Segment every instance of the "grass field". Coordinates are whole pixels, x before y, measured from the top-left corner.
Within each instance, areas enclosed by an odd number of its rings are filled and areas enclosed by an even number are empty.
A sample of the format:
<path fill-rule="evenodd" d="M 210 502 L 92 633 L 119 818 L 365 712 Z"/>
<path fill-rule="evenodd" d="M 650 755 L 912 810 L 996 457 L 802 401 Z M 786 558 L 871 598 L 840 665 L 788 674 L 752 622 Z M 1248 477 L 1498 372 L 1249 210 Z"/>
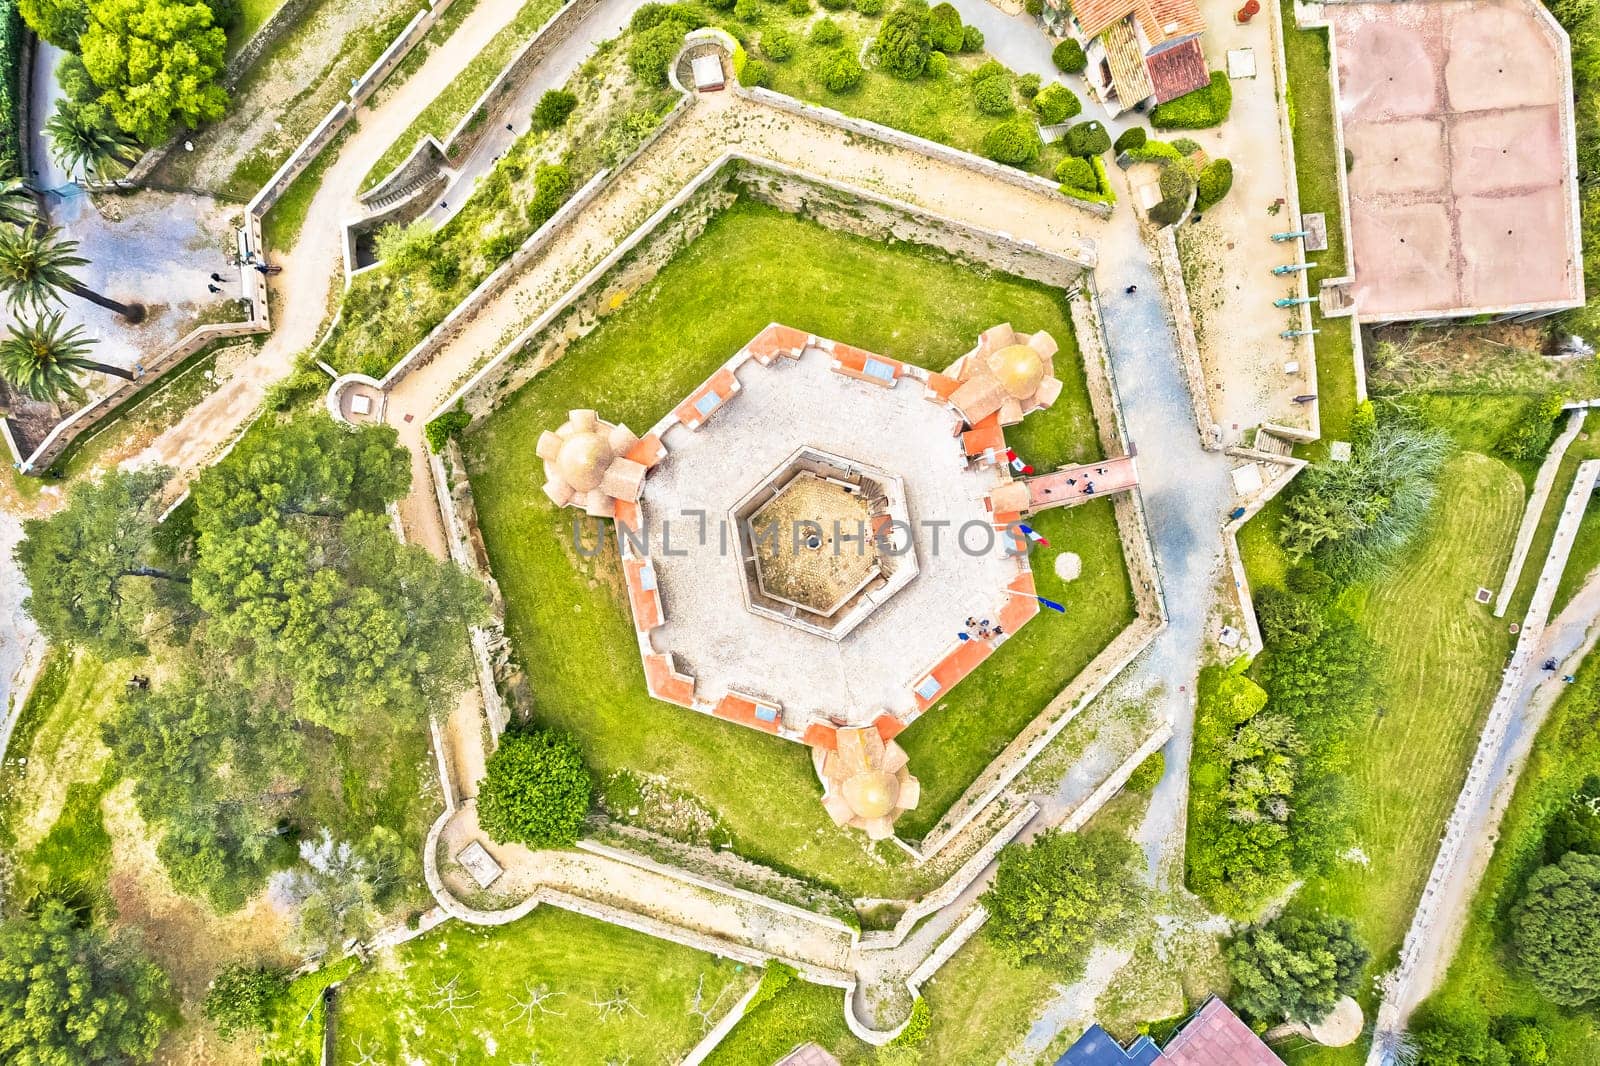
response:
<path fill-rule="evenodd" d="M 1537 866 L 1547 820 L 1578 788 L 1585 776 L 1600 770 L 1600 660 L 1592 656 L 1578 672 L 1579 683 L 1566 692 L 1542 727 L 1501 824 L 1496 850 L 1471 905 L 1462 942 L 1435 1000 L 1484 1010 L 1492 1017 L 1536 1017 L 1556 1038 L 1549 1061 L 1567 1066 L 1595 1066 L 1600 1063 L 1600 1027 L 1593 1013 L 1557 1008 L 1535 992 L 1509 960 L 1502 945 L 1503 918 L 1528 874 Z"/>
<path fill-rule="evenodd" d="M 735 963 L 547 905 L 509 926 L 479 929 L 454 922 L 382 955 L 340 987 L 336 1004 L 338 1062 L 573 1063 L 631 1062 L 636 1066 L 676 1063 L 703 1035 L 702 1020 L 690 1013 L 697 995 L 714 1022 L 756 981 L 757 972 Z M 544 1004 L 553 1013 L 524 1015 L 521 1004 L 542 987 L 555 995 Z M 593 1004 L 621 996 L 629 1006 L 605 1014 Z M 445 988 L 453 988 L 458 1009 L 453 1012 L 440 1005 Z"/>
<path fill-rule="evenodd" d="M 1380 711 L 1368 734 L 1353 746 L 1351 777 L 1356 800 L 1356 836 L 1366 861 L 1341 864 L 1331 875 L 1310 879 L 1297 898 L 1354 920 L 1380 971 L 1392 963 L 1436 853 L 1439 834 L 1457 795 L 1511 643 L 1504 626 L 1470 598 L 1479 585 L 1494 585 L 1508 558 L 1524 500 L 1520 477 L 1500 461 L 1471 452 L 1455 455 L 1444 468 L 1429 533 L 1396 562 L 1392 573 L 1346 590 L 1341 601 L 1380 649 Z M 1268 508 L 1247 526 L 1240 541 L 1254 590 L 1280 584 L 1286 563 L 1276 543 L 1277 508 Z M 1292 1063 L 1357 1063 L 1361 1052 L 1347 1050 L 1305 1050 L 1288 1053 Z"/>
<path fill-rule="evenodd" d="M 823 813 L 806 749 L 649 699 L 632 627 L 614 558 L 582 559 L 568 548 L 571 514 L 551 507 L 537 490 L 543 476 L 533 441 L 574 407 L 590 407 L 639 429 L 647 427 L 771 320 L 779 320 L 923 366 L 942 367 L 972 344 L 978 332 L 1000 320 L 1052 332 L 1067 355 L 1056 363 L 1066 388 L 1055 406 L 1021 440 L 1040 468 L 1100 454 L 1061 292 L 1011 278 L 989 276 L 916 250 L 841 235 L 768 208 L 740 202 L 722 214 L 650 284 L 473 432 L 465 443 L 485 539 L 507 605 L 507 629 L 531 681 L 536 717 L 574 732 L 601 776 L 622 768 L 664 776 L 708 804 L 731 830 L 743 854 L 820 879 L 851 894 L 869 895 L 904 860 L 898 848 L 868 848 L 859 834 L 835 828 Z M 1066 601 L 1070 627 L 1042 619 L 1027 628 L 900 738 L 913 756 L 924 794 L 914 826 L 924 831 L 991 756 L 1131 618 L 1131 597 L 1108 502 L 1041 515 L 1053 551 L 1073 550 L 1086 561 L 1085 579 L 1056 588 L 1048 556 L 1036 557 L 1042 593 Z M 579 644 L 562 636 L 577 619 L 587 638 Z M 1000 690 L 1021 694 L 998 707 L 984 698 Z M 730 301 L 727 278 L 739 278 L 738 298 Z M 931 752 L 940 740 L 960 745 L 941 754 Z"/>
<path fill-rule="evenodd" d="M 442 142 L 499 74 L 509 60 L 562 5 L 562 0 L 527 0 L 512 21 L 504 27 L 456 78 L 440 92 L 374 164 L 362 182 L 363 191 L 374 187 L 404 159 L 424 136 L 430 134 Z"/>
<path fill-rule="evenodd" d="M 1600 458 L 1600 438 L 1591 434 L 1588 439 L 1574 440 L 1559 466 L 1507 613 L 1507 619 L 1520 622 L 1525 616 L 1551 545 L 1559 518 L 1575 479 L 1578 466 L 1582 461 Z M 1576 539 L 1549 615 L 1552 620 L 1576 591 L 1582 580 L 1596 564 L 1600 543 L 1594 534 L 1595 523 L 1587 514 Z"/>
<path fill-rule="evenodd" d="M 240 0 L 240 12 L 238 22 L 230 35 L 230 53 L 236 51 L 244 45 L 278 9 L 283 6 L 284 0 Z"/>
<path fill-rule="evenodd" d="M 1347 254 L 1339 194 L 1333 107 L 1326 30 L 1296 30 L 1293 0 L 1280 0 L 1283 20 L 1288 101 L 1301 212 L 1325 212 L 1328 249 L 1314 254 L 1318 266 L 1306 273 L 1309 291 L 1315 294 L 1322 279 L 1346 274 Z M 1322 331 L 1315 339 L 1322 441 L 1307 447 L 1310 455 L 1322 455 L 1328 441 L 1347 440 L 1356 394 L 1354 351 L 1350 333 L 1352 319 L 1325 319 L 1313 303 L 1312 326 Z"/>

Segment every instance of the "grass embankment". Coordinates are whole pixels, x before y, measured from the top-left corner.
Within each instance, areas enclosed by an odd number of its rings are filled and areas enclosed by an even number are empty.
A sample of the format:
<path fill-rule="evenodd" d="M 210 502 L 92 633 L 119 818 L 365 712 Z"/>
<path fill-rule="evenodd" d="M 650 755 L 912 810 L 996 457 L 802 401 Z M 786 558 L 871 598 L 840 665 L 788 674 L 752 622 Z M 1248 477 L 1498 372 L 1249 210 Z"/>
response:
<path fill-rule="evenodd" d="M 1337 149 L 1330 77 L 1330 57 L 1326 31 L 1296 29 L 1293 0 L 1281 0 L 1289 112 L 1300 206 L 1302 213 L 1324 212 L 1328 244 L 1326 251 L 1306 254 L 1319 265 L 1306 273 L 1309 292 L 1315 295 L 1322 280 L 1347 274 L 1348 253 L 1339 194 Z M 1356 401 L 1356 377 L 1350 319 L 1328 319 L 1312 304 L 1312 326 L 1321 331 L 1314 339 L 1317 363 L 1319 406 L 1322 441 L 1306 448 L 1309 455 L 1323 455 L 1328 441 L 1349 439 L 1350 420 Z M 1284 229 L 1296 228 L 1299 219 L 1284 217 Z"/>
<path fill-rule="evenodd" d="M 668 1064 L 677 1062 L 703 1036 L 702 1020 L 690 1012 L 697 1004 L 715 1023 L 755 981 L 757 972 L 736 963 L 547 905 L 509 926 L 479 929 L 455 922 L 388 952 L 341 985 L 336 1000 L 337 1061 L 493 1063 L 511 1062 Z M 533 992 L 551 993 L 543 1007 L 524 1008 Z M 618 1007 L 603 1011 L 594 1004 L 619 999 Z"/>
<path fill-rule="evenodd" d="M 1578 670 L 1578 683 L 1565 692 L 1540 730 L 1502 821 L 1495 851 L 1469 909 L 1462 940 L 1441 987 L 1430 1002 L 1462 1005 L 1495 1018 L 1535 1018 L 1553 1039 L 1548 1062 L 1572 1066 L 1600 1065 L 1600 1028 L 1592 1011 L 1572 1011 L 1555 1006 L 1537 992 L 1508 957 L 1504 941 L 1508 914 L 1526 879 L 1540 864 L 1545 831 L 1552 817 L 1571 799 L 1585 778 L 1600 766 L 1600 661 L 1593 656 Z"/>
<path fill-rule="evenodd" d="M 284 0 L 241 0 L 239 7 L 239 19 L 230 36 L 230 53 L 242 48 L 277 10 L 283 6 Z"/>
<path fill-rule="evenodd" d="M 1466 451 L 1450 460 L 1441 476 L 1431 529 L 1398 560 L 1389 574 L 1346 589 L 1340 602 L 1379 648 L 1381 709 L 1368 734 L 1351 746 L 1356 836 L 1364 860 L 1342 863 L 1332 874 L 1310 879 L 1297 898 L 1354 919 L 1379 971 L 1392 964 L 1435 856 L 1440 833 L 1457 796 L 1511 643 L 1503 624 L 1470 598 L 1480 585 L 1496 585 L 1509 556 L 1524 501 L 1520 477 L 1506 463 Z M 1276 539 L 1282 508 L 1270 505 L 1241 531 L 1240 546 L 1253 590 L 1282 586 L 1289 563 Z M 1357 1063 L 1364 1057 L 1359 1049 L 1308 1049 L 1286 1053 L 1293 1063 Z"/>
<path fill-rule="evenodd" d="M 499 74 L 511 58 L 562 5 L 562 0 L 527 0 L 515 16 L 475 57 L 467 67 L 440 92 L 374 164 L 362 182 L 362 191 L 373 188 L 401 163 L 423 137 L 430 134 L 442 142 Z M 480 113 L 476 120 L 480 125 L 486 116 Z M 453 8 L 444 18 L 454 14 Z"/>
<path fill-rule="evenodd" d="M 1066 388 L 1054 407 L 1017 439 L 1040 468 L 1099 454 L 1063 294 L 1020 279 L 982 274 L 912 248 L 848 237 L 762 206 L 740 202 L 722 214 L 650 284 L 468 436 L 467 453 L 486 542 L 508 609 L 507 630 L 530 677 L 536 718 L 574 732 L 601 776 L 622 769 L 661 775 L 710 806 L 733 834 L 741 853 L 818 879 L 852 894 L 880 895 L 884 876 L 906 863 L 893 848 L 865 853 L 861 835 L 834 827 L 823 813 L 807 749 L 649 699 L 615 556 L 581 559 L 569 547 L 572 514 L 550 506 L 536 489 L 543 476 L 533 441 L 574 408 L 591 407 L 639 429 L 648 427 L 770 321 L 778 320 L 924 366 L 943 367 L 995 321 L 1050 331 L 1063 346 L 1056 366 Z M 914 831 L 924 831 L 1001 746 L 1132 618 L 1131 596 L 1109 502 L 1041 515 L 1052 549 L 1035 555 L 1041 593 L 1066 601 L 1069 621 L 1036 620 L 902 736 L 924 787 Z M 1084 577 L 1064 588 L 1054 583 L 1051 552 L 1075 550 L 1085 563 Z M 583 626 L 584 640 L 570 639 L 573 625 Z M 1004 703 L 988 702 L 1000 690 L 1011 695 Z"/>

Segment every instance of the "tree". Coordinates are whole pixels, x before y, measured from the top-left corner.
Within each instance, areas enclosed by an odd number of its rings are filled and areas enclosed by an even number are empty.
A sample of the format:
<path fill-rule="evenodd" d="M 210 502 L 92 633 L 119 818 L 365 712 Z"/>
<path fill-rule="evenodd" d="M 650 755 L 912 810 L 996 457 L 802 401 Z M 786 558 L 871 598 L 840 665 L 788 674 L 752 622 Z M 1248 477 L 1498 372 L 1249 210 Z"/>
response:
<path fill-rule="evenodd" d="M 80 927 L 71 911 L 59 901 L 45 901 L 34 916 L 17 916 L 0 923 L 0 1059 L 15 1066 L 62 1066 L 74 1063 L 149 1062 L 165 1026 L 168 1007 L 168 985 L 162 972 L 125 943 L 111 940 L 95 929 Z"/>
<path fill-rule="evenodd" d="M 289 973 L 282 968 L 257 966 L 235 963 L 224 968 L 212 982 L 204 1001 L 204 1013 L 225 1039 L 232 1039 L 239 1033 L 247 1030 L 266 1031 L 274 1010 L 289 988 Z"/>
<path fill-rule="evenodd" d="M 361 847 L 335 840 L 326 828 L 318 839 L 300 842 L 300 855 L 304 865 L 295 869 L 291 889 L 301 898 L 299 937 L 308 950 L 325 952 L 336 950 L 353 938 L 362 939 L 370 935 L 376 926 L 379 903 L 396 884 L 403 846 L 396 833 L 381 826 L 375 828 Z"/>
<path fill-rule="evenodd" d="M 593 781 L 575 741 L 565 734 L 548 730 L 528 729 L 507 732 L 487 761 L 477 800 L 479 824 L 495 841 L 520 843 L 534 848 L 565 847 L 576 842 L 593 797 Z"/>
<path fill-rule="evenodd" d="M 891 74 L 902 79 L 914 79 L 924 72 L 932 47 L 928 8 L 917 0 L 907 0 L 885 18 L 873 46 L 884 69 Z"/>
<path fill-rule="evenodd" d="M 817 61 L 816 71 L 819 79 L 829 91 L 837 93 L 851 92 L 860 86 L 866 74 L 853 52 L 840 48 L 824 53 Z"/>
<path fill-rule="evenodd" d="M 1397 415 L 1354 435 L 1352 458 L 1346 462 L 1319 461 L 1303 471 L 1288 499 L 1280 538 L 1292 561 L 1314 557 L 1318 566 L 1337 579 L 1348 581 L 1376 572 L 1421 530 L 1436 496 L 1436 478 L 1452 445 L 1443 433 Z"/>
<path fill-rule="evenodd" d="M 1233 180 L 1233 171 L 1231 162 L 1224 158 L 1209 161 L 1201 170 L 1197 180 L 1198 194 L 1196 204 L 1197 210 L 1206 210 L 1221 201 L 1231 188 Z"/>
<path fill-rule="evenodd" d="M 663 86 L 667 84 L 668 67 L 682 49 L 684 35 L 703 24 L 703 19 L 688 8 L 652 3 L 639 7 L 630 21 L 631 37 L 628 50 L 629 67 L 639 79 L 649 85 Z"/>
<path fill-rule="evenodd" d="M 796 48 L 794 35 L 788 29 L 776 27 L 762 33 L 760 37 L 760 49 L 772 61 L 782 63 L 792 58 Z"/>
<path fill-rule="evenodd" d="M 1093 192 L 1099 192 L 1099 182 L 1093 165 L 1087 157 L 1067 156 L 1056 166 L 1055 175 L 1057 181 L 1068 188 Z"/>
<path fill-rule="evenodd" d="M 18 9 L 24 21 L 41 37 L 50 43 L 69 52 L 77 51 L 79 37 L 87 24 L 87 0 L 18 0 Z"/>
<path fill-rule="evenodd" d="M 1255 610 L 1265 643 L 1272 647 L 1298 646 L 1316 641 L 1324 630 L 1325 618 L 1321 608 L 1312 598 L 1266 586 L 1255 595 Z"/>
<path fill-rule="evenodd" d="M 125 175 L 136 159 L 136 145 L 132 139 L 118 130 L 99 121 L 95 110 L 67 105 L 60 103 L 46 124 L 45 130 L 50 142 L 52 159 L 68 174 L 91 174 L 97 181 L 110 181 Z"/>
<path fill-rule="evenodd" d="M 142 648 L 145 621 L 157 606 L 152 583 L 182 584 L 183 575 L 156 565 L 152 545 L 159 503 L 157 495 L 167 472 L 159 469 L 134 472 L 109 471 L 99 482 L 79 481 L 69 489 L 66 508 L 48 518 L 27 520 L 15 556 L 31 591 L 25 605 L 44 633 L 54 642 L 82 644 L 112 657 Z"/>
<path fill-rule="evenodd" d="M 1271 1025 L 1283 1020 L 1314 1024 L 1329 1016 L 1340 997 L 1355 994 L 1369 954 L 1357 940 L 1354 926 L 1348 919 L 1287 914 L 1244 932 L 1229 945 L 1225 954 L 1234 985 L 1229 1001 L 1251 1016 Z"/>
<path fill-rule="evenodd" d="M 1512 912 L 1512 955 L 1542 995 L 1561 1006 L 1579 1007 L 1600 997 L 1600 856 L 1572 852 L 1533 873 Z"/>
<path fill-rule="evenodd" d="M 1102 154 L 1111 148 L 1111 138 L 1101 123 L 1093 120 L 1072 125 L 1065 133 L 1064 140 L 1065 147 L 1072 156 L 1093 156 Z"/>
<path fill-rule="evenodd" d="M 0 223 L 21 227 L 34 226 L 38 219 L 38 206 L 33 192 L 22 179 L 9 173 L 7 168 L 0 171 Z"/>
<path fill-rule="evenodd" d="M 10 324 L 8 337 L 0 341 L 0 377 L 19 394 L 40 402 L 55 403 L 64 398 L 81 403 L 87 395 L 75 376 L 79 370 L 91 370 L 128 380 L 134 379 L 133 373 L 123 368 L 98 362 L 87 357 L 93 343 L 79 325 L 63 330 L 63 315 L 57 311 L 35 321 Z"/>
<path fill-rule="evenodd" d="M 76 255 L 78 242 L 59 238 L 59 230 L 29 227 L 21 229 L 0 228 L 0 288 L 5 289 L 8 306 L 15 310 L 30 307 L 43 312 L 64 291 L 116 312 L 131 322 L 142 321 L 145 309 L 139 304 L 124 304 L 89 289 L 68 272 L 71 268 L 86 265 L 88 261 Z"/>
<path fill-rule="evenodd" d="M 962 50 L 964 39 L 964 29 L 959 13 L 954 6 L 947 2 L 940 2 L 929 11 L 927 23 L 931 47 L 948 54 L 957 54 Z"/>
<path fill-rule="evenodd" d="M 83 64 L 102 91 L 99 100 L 122 130 L 148 146 L 167 140 L 179 123 L 192 128 L 221 117 L 228 107 L 228 94 L 219 81 L 226 59 L 226 35 L 207 3 L 181 0 L 94 0 L 89 7 L 88 20 L 79 42 Z"/>
<path fill-rule="evenodd" d="M 1016 965 L 1040 962 L 1071 974 L 1079 969 L 1090 947 L 1098 940 L 1117 940 L 1131 932 L 1145 893 L 1135 868 L 1141 857 L 1138 848 L 1126 838 L 1107 832 L 1075 833 L 1057 829 L 1044 832 L 1028 845 L 1010 844 L 1001 853 L 994 880 L 981 899 L 990 916 L 985 929 L 998 951 Z"/>
<path fill-rule="evenodd" d="M 1490 1061 L 1490 1048 L 1496 1045 L 1489 1033 L 1488 1017 L 1477 1005 L 1429 1003 L 1418 1009 L 1411 1020 L 1411 1034 L 1418 1066 L 1483 1066 Z"/>
<path fill-rule="evenodd" d="M 1600 854 L 1600 776 L 1588 775 L 1577 791 L 1553 818 L 1546 832 L 1544 842 L 1544 854 L 1546 862 L 1555 863 L 1570 851 L 1593 855 Z"/>
<path fill-rule="evenodd" d="M 1052 60 L 1055 66 L 1064 73 L 1073 74 L 1080 74 L 1087 67 L 1087 58 L 1080 44 L 1072 38 L 1066 38 L 1054 47 L 1052 54 Z"/>
<path fill-rule="evenodd" d="M 1040 117 L 1040 121 L 1048 126 L 1058 124 L 1080 113 L 1082 108 L 1081 101 L 1068 87 L 1058 82 L 1053 82 L 1040 90 L 1033 100 L 1033 105 Z"/>
<path fill-rule="evenodd" d="M 220 653 L 236 655 L 251 682 L 279 681 L 291 690 L 295 712 L 306 720 L 344 734 L 365 714 L 381 711 L 388 722 L 444 705 L 472 678 L 466 629 L 486 617 L 484 588 L 453 564 L 436 560 L 423 547 L 397 543 L 383 508 L 410 486 L 409 458 L 390 427 L 341 428 L 323 415 L 299 419 L 266 433 L 249 435 L 226 459 L 205 471 L 194 485 L 197 548 L 192 597 L 207 615 L 206 638 Z"/>

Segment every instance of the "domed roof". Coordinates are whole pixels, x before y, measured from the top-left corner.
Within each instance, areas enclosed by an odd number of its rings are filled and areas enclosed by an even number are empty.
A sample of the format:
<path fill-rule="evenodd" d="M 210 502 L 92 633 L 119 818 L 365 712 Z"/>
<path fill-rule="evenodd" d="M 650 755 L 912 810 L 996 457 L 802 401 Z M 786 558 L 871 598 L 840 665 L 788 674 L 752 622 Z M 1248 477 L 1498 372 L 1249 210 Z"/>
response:
<path fill-rule="evenodd" d="M 854 812 L 863 818 L 872 819 L 886 816 L 894 811 L 899 794 L 899 783 L 893 774 L 882 771 L 864 771 L 853 776 L 844 782 L 842 789 L 844 797 Z"/>
<path fill-rule="evenodd" d="M 1045 367 L 1040 354 L 1031 347 L 1024 344 L 1014 344 L 1001 348 L 988 357 L 988 367 L 1010 395 L 1018 400 L 1034 395 L 1045 375 Z"/>
<path fill-rule="evenodd" d="M 576 433 L 564 441 L 556 459 L 556 467 L 567 482 L 580 492 L 592 491 L 599 486 L 613 458 L 613 453 L 605 437 L 595 431 Z"/>

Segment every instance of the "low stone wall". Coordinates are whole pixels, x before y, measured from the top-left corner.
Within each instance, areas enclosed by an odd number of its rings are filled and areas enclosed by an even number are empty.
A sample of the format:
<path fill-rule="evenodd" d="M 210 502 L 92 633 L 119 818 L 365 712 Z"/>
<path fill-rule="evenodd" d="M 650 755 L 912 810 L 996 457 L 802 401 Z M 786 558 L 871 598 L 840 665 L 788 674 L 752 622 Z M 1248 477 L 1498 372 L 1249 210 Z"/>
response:
<path fill-rule="evenodd" d="M 1554 442 L 1541 465 L 1525 507 L 1524 514 L 1493 611 L 1494 618 L 1503 617 L 1516 588 L 1547 500 L 1560 466 L 1569 447 L 1580 431 L 1586 418 L 1587 407 L 1575 407 L 1569 412 L 1567 426 Z"/>
<path fill-rule="evenodd" d="M 291 29 L 300 24 L 317 5 L 318 0 L 287 0 L 263 23 L 236 54 L 228 60 L 221 81 L 230 94 L 235 92 L 244 75 Z"/>
<path fill-rule="evenodd" d="M 1236 599 L 1245 628 L 1246 646 L 1240 651 L 1253 657 L 1265 647 L 1253 603 L 1253 594 L 1238 546 L 1238 531 L 1284 489 L 1307 464 L 1304 460 L 1285 455 L 1244 448 L 1229 448 L 1226 454 L 1278 466 L 1279 471 L 1257 497 L 1246 506 L 1244 514 L 1227 522 L 1223 528 L 1224 554 L 1234 586 Z"/>
<path fill-rule="evenodd" d="M 852 117 L 822 106 L 806 103 L 789 96 L 760 88 L 746 88 L 735 84 L 730 87 L 735 92 L 777 109 L 799 115 L 880 141 L 906 148 L 970 170 L 989 179 L 1002 181 L 1039 194 L 1058 203 L 1103 219 L 1111 215 L 1112 205 L 1086 202 L 1061 193 L 1057 184 L 1045 178 L 876 123 Z"/>
<path fill-rule="evenodd" d="M 435 176 L 440 176 L 446 161 L 444 147 L 429 133 L 423 137 L 412 151 L 393 171 L 371 190 L 358 196 L 357 201 L 368 206 L 390 197 L 414 182 Z"/>
<path fill-rule="evenodd" d="M 1168 298 L 1167 303 L 1197 426 L 1205 450 L 1220 450 L 1223 446 L 1221 430 L 1209 406 L 1203 363 L 1198 346 L 1193 316 L 1176 245 L 1176 237 L 1172 228 L 1160 228 L 1155 233 L 1153 239 L 1160 276 Z"/>

